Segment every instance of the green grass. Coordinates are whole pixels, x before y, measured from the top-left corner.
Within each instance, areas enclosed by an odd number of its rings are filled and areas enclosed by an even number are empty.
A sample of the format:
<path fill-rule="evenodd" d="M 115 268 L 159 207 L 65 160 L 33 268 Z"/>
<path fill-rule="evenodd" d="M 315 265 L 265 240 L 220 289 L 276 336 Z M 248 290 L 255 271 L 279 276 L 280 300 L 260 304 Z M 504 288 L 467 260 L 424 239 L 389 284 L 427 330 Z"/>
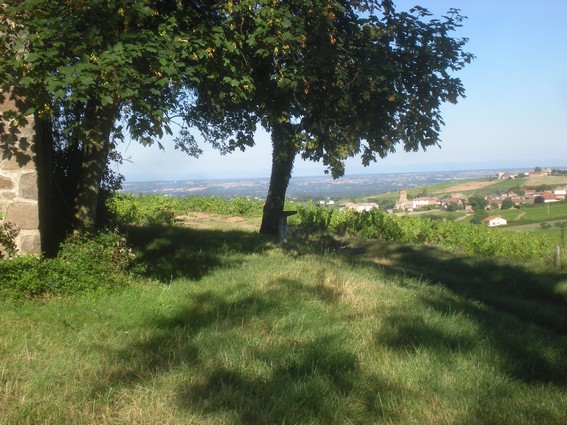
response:
<path fill-rule="evenodd" d="M 406 424 L 564 424 L 567 399 L 567 275 L 534 269 L 525 265 L 453 255 L 431 247 L 414 247 L 374 241 L 339 240 L 329 236 L 305 238 L 292 232 L 292 243 L 282 247 L 249 231 L 157 226 L 130 228 L 128 237 L 138 257 L 138 283 L 111 293 L 37 301 L 0 302 L 0 424 L 125 424 L 366 424 L 377 423 Z"/>
<path fill-rule="evenodd" d="M 564 202 L 559 202 L 544 204 L 525 205 L 520 208 L 520 212 L 526 213 L 517 221 L 522 222 L 541 222 L 555 220 L 567 219 L 567 202 L 563 201 Z"/>

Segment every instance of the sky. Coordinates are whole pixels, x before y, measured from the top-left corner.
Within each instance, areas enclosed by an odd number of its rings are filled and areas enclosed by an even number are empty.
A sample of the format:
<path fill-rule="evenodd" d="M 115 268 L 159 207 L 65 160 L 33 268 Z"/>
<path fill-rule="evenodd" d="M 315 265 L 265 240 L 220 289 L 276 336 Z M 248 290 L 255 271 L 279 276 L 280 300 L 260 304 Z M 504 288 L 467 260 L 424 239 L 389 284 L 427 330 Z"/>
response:
<path fill-rule="evenodd" d="M 442 107 L 442 114 L 445 124 L 441 132 L 441 149 L 433 146 L 426 151 L 405 153 L 400 145 L 397 152 L 367 167 L 362 166 L 358 158 L 347 161 L 346 174 L 488 169 L 505 169 L 543 167 L 567 167 L 567 26 L 567 0 L 422 0 L 395 0 L 397 11 L 406 10 L 417 4 L 426 8 L 436 16 L 441 16 L 451 8 L 457 8 L 468 18 L 454 35 L 470 39 L 464 50 L 474 54 L 476 59 L 455 75 L 462 80 L 467 96 L 456 105 L 447 104 Z M 271 149 L 269 134 L 259 130 L 255 137 L 256 145 L 246 151 L 223 156 L 208 145 L 202 144 L 204 152 L 197 160 L 174 149 L 171 140 L 163 140 L 164 152 L 156 146 L 143 147 L 134 142 L 124 144 L 119 150 L 128 161 L 114 168 L 126 177 L 126 182 L 141 181 L 256 178 L 270 177 Z M 324 168 L 321 164 L 303 161 L 298 158 L 295 163 L 293 176 L 323 175 Z"/>

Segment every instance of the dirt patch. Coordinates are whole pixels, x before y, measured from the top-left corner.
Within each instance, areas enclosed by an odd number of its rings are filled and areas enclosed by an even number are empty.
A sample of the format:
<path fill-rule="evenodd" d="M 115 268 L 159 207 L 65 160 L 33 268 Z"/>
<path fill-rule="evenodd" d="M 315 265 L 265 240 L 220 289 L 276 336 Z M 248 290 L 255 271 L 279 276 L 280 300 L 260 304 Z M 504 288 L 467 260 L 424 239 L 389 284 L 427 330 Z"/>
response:
<path fill-rule="evenodd" d="M 250 231 L 259 229 L 259 219 L 250 219 L 238 216 L 229 216 L 218 214 L 203 212 L 192 212 L 185 215 L 176 216 L 175 218 L 176 222 L 184 226 L 202 229 L 238 230 L 245 230 Z"/>

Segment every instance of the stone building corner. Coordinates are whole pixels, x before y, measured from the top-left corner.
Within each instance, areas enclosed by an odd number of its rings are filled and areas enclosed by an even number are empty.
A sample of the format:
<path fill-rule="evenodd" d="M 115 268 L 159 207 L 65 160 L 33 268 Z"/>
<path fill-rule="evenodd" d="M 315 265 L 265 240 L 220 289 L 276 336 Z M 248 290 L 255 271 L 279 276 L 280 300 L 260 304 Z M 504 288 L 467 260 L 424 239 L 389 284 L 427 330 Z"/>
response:
<path fill-rule="evenodd" d="M 41 243 L 39 217 L 38 173 L 36 164 L 35 139 L 35 129 L 33 116 L 27 117 L 27 124 L 19 128 L 14 128 L 10 126 L 8 121 L 4 119 L 4 113 L 17 108 L 16 100 L 11 92 L 0 92 L 0 222 L 8 222 L 20 230 L 15 241 L 19 252 L 37 254 L 41 253 Z"/>

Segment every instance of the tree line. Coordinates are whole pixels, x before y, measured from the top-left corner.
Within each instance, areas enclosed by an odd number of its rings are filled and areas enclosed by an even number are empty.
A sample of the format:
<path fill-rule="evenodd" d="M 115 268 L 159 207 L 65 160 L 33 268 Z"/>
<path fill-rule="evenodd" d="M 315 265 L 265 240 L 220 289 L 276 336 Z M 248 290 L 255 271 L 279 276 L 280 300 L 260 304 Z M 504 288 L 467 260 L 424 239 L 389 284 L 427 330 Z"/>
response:
<path fill-rule="evenodd" d="M 461 80 L 453 75 L 474 58 L 463 49 L 468 39 L 453 36 L 465 18 L 454 8 L 440 18 L 417 6 L 408 11 L 398 11 L 391 0 L 359 0 L 244 0 L 202 2 L 153 0 L 105 1 L 6 0 L 0 6 L 0 82 L 3 96 L 16 98 L 19 108 L 4 113 L 5 132 L 15 134 L 32 116 L 36 126 L 40 180 L 50 195 L 45 207 L 59 235 L 96 226 L 101 196 L 121 183 L 121 177 L 108 172 L 109 160 L 121 160 L 115 148 L 129 139 L 145 145 L 162 144 L 164 134 L 174 135 L 174 147 L 189 155 L 198 156 L 202 150 L 194 138 L 197 133 L 225 154 L 255 145 L 254 134 L 259 126 L 270 132 L 272 148 L 272 171 L 260 232 L 275 235 L 296 157 L 322 162 L 335 179 L 345 174 L 345 159 L 358 155 L 366 166 L 401 147 L 409 152 L 439 145 L 439 135 L 443 120 L 439 109 L 444 102 L 455 103 L 465 95 Z"/>

